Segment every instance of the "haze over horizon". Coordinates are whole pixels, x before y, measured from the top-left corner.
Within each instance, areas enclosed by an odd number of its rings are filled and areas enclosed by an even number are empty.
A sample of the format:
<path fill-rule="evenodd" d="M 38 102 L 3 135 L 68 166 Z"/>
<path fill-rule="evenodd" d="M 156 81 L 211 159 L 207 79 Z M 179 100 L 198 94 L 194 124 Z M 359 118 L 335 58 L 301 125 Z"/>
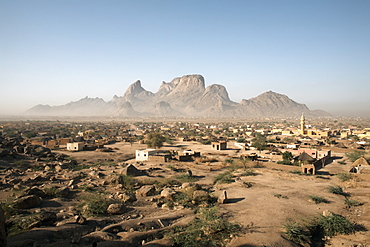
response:
<path fill-rule="evenodd" d="M 306 104 L 311 110 L 320 109 L 336 115 L 357 116 L 370 116 L 370 41 L 370 1 L 209 1 L 172 1 L 168 0 L 148 1 L 41 1 L 0 1 L 0 67 L 0 84 L 1 88 L 0 115 L 19 114 L 38 104 L 61 105 L 89 96 L 93 98 L 98 97 L 108 101 L 115 95 L 122 96 L 129 85 L 139 79 L 146 90 L 157 92 L 162 81 L 170 82 L 174 78 L 189 74 L 199 74 L 204 76 L 207 85 L 216 83 L 224 85 L 227 89 L 231 100 L 238 102 L 243 99 L 249 99 L 270 90 L 286 95 L 298 103 Z"/>

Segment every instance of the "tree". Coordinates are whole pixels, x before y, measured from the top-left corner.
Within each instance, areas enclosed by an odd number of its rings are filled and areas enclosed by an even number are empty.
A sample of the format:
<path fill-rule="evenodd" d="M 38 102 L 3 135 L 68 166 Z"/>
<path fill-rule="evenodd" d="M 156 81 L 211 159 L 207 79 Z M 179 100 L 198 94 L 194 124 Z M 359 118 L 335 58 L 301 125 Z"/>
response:
<path fill-rule="evenodd" d="M 159 133 L 150 133 L 147 135 L 147 139 L 145 143 L 146 143 L 149 148 L 161 148 L 163 146 L 163 142 L 166 140 L 164 136 L 163 136 Z"/>
<path fill-rule="evenodd" d="M 363 157 L 366 153 L 363 151 L 356 150 L 350 153 L 346 153 L 346 155 L 351 162 L 354 162 L 361 157 Z"/>
<path fill-rule="evenodd" d="M 287 161 L 291 161 L 293 158 L 293 154 L 291 152 L 287 151 L 283 153 L 282 154 L 283 160 Z"/>
<path fill-rule="evenodd" d="M 255 138 L 252 139 L 252 147 L 254 147 L 259 151 L 261 152 L 263 150 L 267 147 L 267 144 L 266 137 L 262 135 L 259 133 L 257 133 Z"/>

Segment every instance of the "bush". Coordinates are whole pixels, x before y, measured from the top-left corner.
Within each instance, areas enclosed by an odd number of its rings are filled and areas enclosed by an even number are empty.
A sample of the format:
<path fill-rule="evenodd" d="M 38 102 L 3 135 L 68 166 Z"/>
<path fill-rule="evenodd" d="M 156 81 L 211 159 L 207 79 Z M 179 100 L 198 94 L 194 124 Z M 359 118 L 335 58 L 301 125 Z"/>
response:
<path fill-rule="evenodd" d="M 128 191 L 134 191 L 135 189 L 135 185 L 139 184 L 138 183 L 138 181 L 134 178 L 132 176 L 124 175 L 120 175 L 118 179 L 118 183 L 121 184 L 122 184 L 123 188 Z"/>
<path fill-rule="evenodd" d="M 191 176 L 188 174 L 183 174 L 179 176 L 176 178 L 182 182 L 195 182 L 199 180 L 199 179 L 193 176 Z"/>
<path fill-rule="evenodd" d="M 196 215 L 196 219 L 191 222 L 187 227 L 180 227 L 175 229 L 170 235 L 176 247 L 194 247 L 213 246 L 217 247 L 226 245 L 226 241 L 232 237 L 232 234 L 235 234 L 239 231 L 240 227 L 239 225 L 231 223 L 222 217 L 218 212 L 217 208 L 201 208 Z"/>
<path fill-rule="evenodd" d="M 289 221 L 284 225 L 285 231 L 282 232 L 286 235 L 287 239 L 296 243 L 301 244 L 309 241 L 310 237 L 311 237 L 310 234 L 306 228 L 298 223 Z"/>
<path fill-rule="evenodd" d="M 313 196 L 309 196 L 309 197 L 315 204 L 324 203 L 329 203 L 329 201 L 324 198 L 320 196 L 312 195 Z"/>
<path fill-rule="evenodd" d="M 254 170 L 252 169 L 247 169 L 239 176 L 255 176 L 256 174 Z"/>
<path fill-rule="evenodd" d="M 114 202 L 110 200 L 104 194 L 90 193 L 83 196 L 82 195 L 82 199 L 84 202 L 80 205 L 82 214 L 86 216 L 86 217 L 95 216 L 99 216 L 106 215 L 107 213 L 107 209 L 110 204 Z"/>
<path fill-rule="evenodd" d="M 328 192 L 335 194 L 342 195 L 346 195 L 346 194 L 340 186 L 330 186 L 326 189 L 328 189 Z"/>
<path fill-rule="evenodd" d="M 339 173 L 336 175 L 342 183 L 343 182 L 350 180 L 352 178 L 352 174 L 348 173 Z"/>
<path fill-rule="evenodd" d="M 216 177 L 214 181 L 214 184 L 219 183 L 221 184 L 226 183 L 228 184 L 236 181 L 233 178 L 233 176 L 230 171 L 222 173 L 217 176 Z"/>
<path fill-rule="evenodd" d="M 309 244 L 309 246 L 324 246 L 324 237 L 329 237 L 334 236 L 340 234 L 344 234 L 346 235 L 355 233 L 356 225 L 352 223 L 346 218 L 340 215 L 336 214 L 326 216 L 320 215 L 311 219 L 309 219 L 306 223 L 289 221 L 284 225 L 284 230 L 283 232 L 286 238 L 298 244 Z"/>
<path fill-rule="evenodd" d="M 356 200 L 353 200 L 346 197 L 345 199 L 345 203 L 347 207 L 351 207 L 358 206 L 362 205 L 362 203 Z"/>
<path fill-rule="evenodd" d="M 320 216 L 318 220 L 318 225 L 323 229 L 325 237 L 326 236 L 334 236 L 339 234 L 343 234 L 347 235 L 355 233 L 355 224 L 351 223 L 348 219 L 343 216 L 336 214 L 331 214 L 333 215 L 324 216 Z"/>
<path fill-rule="evenodd" d="M 281 161 L 277 161 L 277 164 L 290 165 L 295 165 L 293 163 L 287 160 L 283 160 Z"/>

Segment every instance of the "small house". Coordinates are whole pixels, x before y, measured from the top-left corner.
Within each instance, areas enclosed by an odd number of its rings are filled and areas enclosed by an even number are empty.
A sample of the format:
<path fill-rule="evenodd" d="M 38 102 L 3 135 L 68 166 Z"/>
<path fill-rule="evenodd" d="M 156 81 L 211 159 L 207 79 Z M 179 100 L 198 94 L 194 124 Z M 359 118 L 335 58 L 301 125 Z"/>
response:
<path fill-rule="evenodd" d="M 79 151 L 83 150 L 84 146 L 84 143 L 80 142 L 73 142 L 71 143 L 67 143 L 67 150 L 70 151 Z"/>
<path fill-rule="evenodd" d="M 149 156 L 154 155 L 156 153 L 156 149 L 142 149 L 140 150 L 136 150 L 136 161 L 147 161 L 149 160 Z"/>
<path fill-rule="evenodd" d="M 217 142 L 213 142 L 211 143 L 212 147 L 212 149 L 217 150 L 226 150 L 227 148 L 227 142 L 225 141 L 221 141 Z"/>

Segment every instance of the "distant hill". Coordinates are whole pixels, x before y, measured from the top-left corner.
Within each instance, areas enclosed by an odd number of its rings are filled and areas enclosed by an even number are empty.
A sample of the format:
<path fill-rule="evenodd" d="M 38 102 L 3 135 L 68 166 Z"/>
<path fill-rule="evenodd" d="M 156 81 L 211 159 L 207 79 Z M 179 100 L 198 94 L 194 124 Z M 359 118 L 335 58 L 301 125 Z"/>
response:
<path fill-rule="evenodd" d="M 59 106 L 38 105 L 26 111 L 24 115 L 51 116 L 101 116 L 124 117 L 137 117 L 141 116 L 146 117 L 154 116 L 179 117 L 210 117 L 214 118 L 221 117 L 248 118 L 273 117 L 290 117 L 299 116 L 303 113 L 307 116 L 329 116 L 329 113 L 319 110 L 311 111 L 306 105 L 298 103 L 289 98 L 288 96 L 270 91 L 264 93 L 254 98 L 248 99 L 244 99 L 239 103 L 231 101 L 225 87 L 221 85 L 215 84 L 205 87 L 205 81 L 202 75 L 185 75 L 185 76 L 174 78 L 170 83 L 162 82 L 157 93 L 153 93 L 144 89 L 139 80 L 129 86 L 124 95 L 120 96 L 114 96 L 112 100 L 107 102 L 100 98 L 90 98 L 86 97 L 78 101 Z"/>

